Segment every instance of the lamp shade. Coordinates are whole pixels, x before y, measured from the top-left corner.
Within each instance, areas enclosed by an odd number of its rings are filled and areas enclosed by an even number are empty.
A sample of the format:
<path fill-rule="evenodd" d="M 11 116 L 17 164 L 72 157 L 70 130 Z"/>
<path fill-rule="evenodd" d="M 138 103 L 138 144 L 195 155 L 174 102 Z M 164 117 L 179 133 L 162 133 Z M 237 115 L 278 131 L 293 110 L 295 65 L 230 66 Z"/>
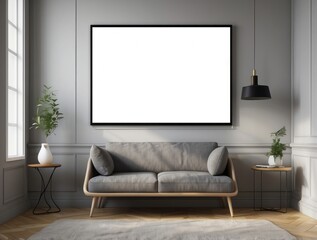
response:
<path fill-rule="evenodd" d="M 268 86 L 264 85 L 258 85 L 258 77 L 255 73 L 255 70 L 253 70 L 253 74 L 251 78 L 252 80 L 252 85 L 247 86 L 242 88 L 242 92 L 241 97 L 242 100 L 260 100 L 271 99 L 271 96 L 270 91 Z"/>
<path fill-rule="evenodd" d="M 244 100 L 260 100 L 271 99 L 271 96 L 270 91 L 268 86 L 262 85 L 251 85 L 249 86 L 243 87 L 242 92 L 241 99 Z"/>

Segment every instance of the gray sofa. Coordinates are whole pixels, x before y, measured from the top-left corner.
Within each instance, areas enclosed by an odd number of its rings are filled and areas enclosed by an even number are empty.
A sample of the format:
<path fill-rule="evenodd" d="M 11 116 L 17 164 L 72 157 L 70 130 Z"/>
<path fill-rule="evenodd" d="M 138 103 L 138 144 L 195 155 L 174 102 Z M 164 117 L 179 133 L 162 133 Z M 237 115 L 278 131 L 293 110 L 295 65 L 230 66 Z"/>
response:
<path fill-rule="evenodd" d="M 236 196 L 238 191 L 233 164 L 230 158 L 225 155 L 219 156 L 226 159 L 211 164 L 217 167 L 224 163 L 224 170 L 220 173 L 214 175 L 210 174 L 210 159 L 212 154 L 219 150 L 217 143 L 213 142 L 199 142 L 191 143 L 187 142 L 179 143 L 148 142 L 146 143 L 107 143 L 102 156 L 106 162 L 110 160 L 106 168 L 100 168 L 99 162 L 93 161 L 95 155 L 91 156 L 88 162 L 83 189 L 86 196 L 93 197 L 90 214 L 92 216 L 95 206 L 100 207 L 103 198 L 112 197 L 219 197 L 226 198 L 229 208 L 231 216 L 233 216 L 231 197 Z M 102 174 L 98 173 L 100 169 Z"/>

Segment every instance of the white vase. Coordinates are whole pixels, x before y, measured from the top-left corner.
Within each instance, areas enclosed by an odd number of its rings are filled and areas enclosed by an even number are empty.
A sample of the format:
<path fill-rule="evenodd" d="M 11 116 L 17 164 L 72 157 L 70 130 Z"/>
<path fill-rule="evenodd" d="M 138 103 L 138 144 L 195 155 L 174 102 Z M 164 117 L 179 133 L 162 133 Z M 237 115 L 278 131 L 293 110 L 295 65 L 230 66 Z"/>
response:
<path fill-rule="evenodd" d="M 283 166 L 283 158 L 282 157 L 278 157 L 278 159 L 276 161 L 278 166 Z"/>
<path fill-rule="evenodd" d="M 272 155 L 270 155 L 268 159 L 268 164 L 271 166 L 282 166 L 283 164 L 283 159 L 280 157 L 276 157 L 276 158 Z"/>
<path fill-rule="evenodd" d="M 46 143 L 42 143 L 41 148 L 38 155 L 38 160 L 40 164 L 49 164 L 53 162 L 53 157 L 48 144 Z"/>

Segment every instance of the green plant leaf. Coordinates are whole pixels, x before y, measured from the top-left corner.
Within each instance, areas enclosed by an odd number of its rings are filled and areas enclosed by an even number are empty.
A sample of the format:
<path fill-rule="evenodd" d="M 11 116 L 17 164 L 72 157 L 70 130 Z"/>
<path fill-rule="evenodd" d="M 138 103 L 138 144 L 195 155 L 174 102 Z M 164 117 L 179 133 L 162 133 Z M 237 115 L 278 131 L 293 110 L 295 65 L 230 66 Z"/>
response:
<path fill-rule="evenodd" d="M 59 110 L 59 104 L 56 102 L 58 101 L 55 94 L 51 89 L 51 87 L 46 86 L 45 84 L 42 92 L 42 96 L 38 99 L 38 103 L 36 106 L 36 113 L 34 119 L 34 121 L 31 126 L 30 129 L 34 128 L 35 129 L 39 129 L 43 131 L 46 137 L 47 137 L 52 134 L 57 127 L 58 125 L 58 121 L 62 119 L 63 119 L 63 115 Z"/>
<path fill-rule="evenodd" d="M 271 137 L 273 138 L 273 143 L 272 143 L 270 152 L 267 153 L 268 157 L 269 155 L 273 155 L 276 159 L 276 157 L 283 157 L 283 151 L 286 150 L 286 145 L 280 142 L 280 138 L 286 135 L 286 130 L 285 126 L 275 132 L 271 133 Z"/>

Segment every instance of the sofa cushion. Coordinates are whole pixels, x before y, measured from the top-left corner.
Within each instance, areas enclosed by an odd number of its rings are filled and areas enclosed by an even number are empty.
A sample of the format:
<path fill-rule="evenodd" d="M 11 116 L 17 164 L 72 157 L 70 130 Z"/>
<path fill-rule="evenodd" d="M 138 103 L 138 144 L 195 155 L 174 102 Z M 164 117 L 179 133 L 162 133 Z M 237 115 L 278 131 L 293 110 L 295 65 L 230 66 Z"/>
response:
<path fill-rule="evenodd" d="M 227 176 L 211 176 L 208 172 L 194 171 L 170 171 L 166 172 L 162 172 L 158 174 L 158 191 L 161 192 L 208 192 L 213 193 L 211 192 L 217 193 L 222 192 L 227 193 L 233 191 L 233 183 L 231 178 Z"/>
<path fill-rule="evenodd" d="M 88 188 L 90 192 L 100 192 L 98 193 L 107 192 L 114 192 L 112 193 L 119 192 L 125 193 L 136 192 L 157 192 L 157 174 L 150 172 L 140 172 L 128 173 L 114 173 L 110 176 L 97 176 L 90 179 L 88 184 Z"/>
<path fill-rule="evenodd" d="M 99 174 L 107 176 L 107 175 L 111 175 L 114 169 L 114 165 L 113 160 L 111 156 L 106 150 L 106 149 L 93 145 L 91 148 L 90 153 L 90 157 L 96 170 Z"/>
<path fill-rule="evenodd" d="M 213 142 L 184 142 L 180 143 L 156 142 L 140 142 L 130 143 L 115 142 L 111 143 L 106 143 L 106 148 L 114 160 L 115 172 L 155 172 L 157 173 L 165 171 L 207 171 L 207 163 L 208 157 L 213 150 L 217 147 L 217 143 Z"/>
<path fill-rule="evenodd" d="M 219 147 L 212 151 L 208 158 L 207 166 L 209 174 L 214 175 L 214 176 L 223 174 L 224 171 L 227 165 L 228 159 L 228 151 L 226 147 Z"/>

